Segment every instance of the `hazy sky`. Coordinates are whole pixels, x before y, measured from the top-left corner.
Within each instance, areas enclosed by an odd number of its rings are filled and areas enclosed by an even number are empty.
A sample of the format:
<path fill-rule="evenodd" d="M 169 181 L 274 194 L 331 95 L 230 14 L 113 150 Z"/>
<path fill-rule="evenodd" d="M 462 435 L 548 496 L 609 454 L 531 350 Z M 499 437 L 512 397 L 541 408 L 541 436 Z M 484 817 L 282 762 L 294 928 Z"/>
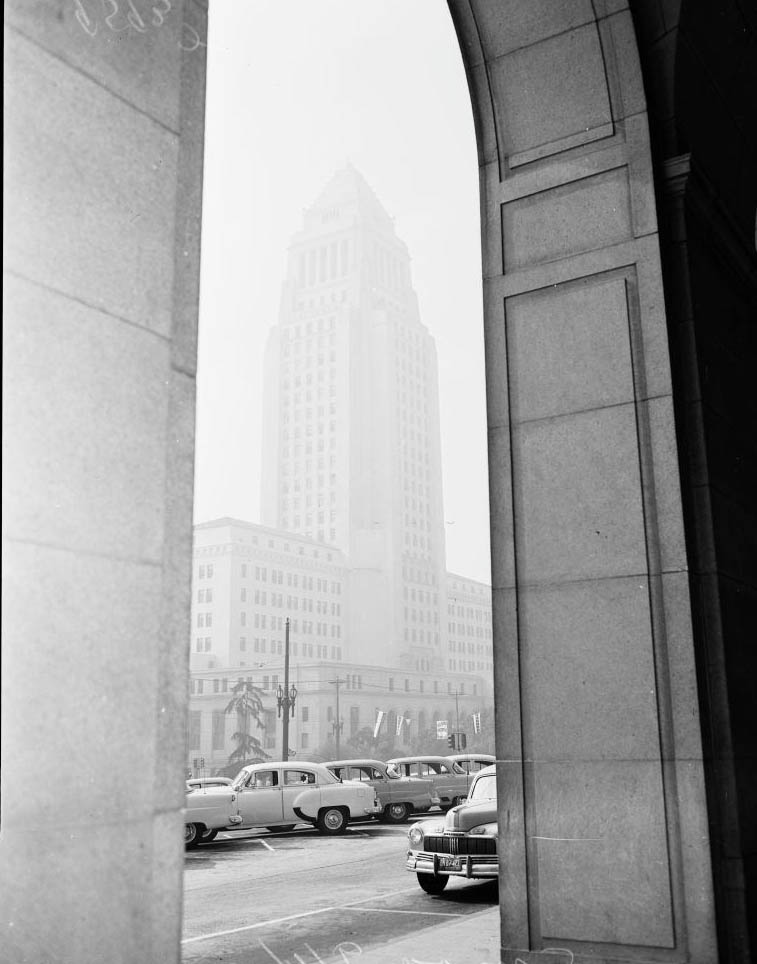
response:
<path fill-rule="evenodd" d="M 303 209 L 312 203 L 332 174 L 349 160 L 361 171 L 395 221 L 397 233 L 408 246 L 421 317 L 436 339 L 439 362 L 443 468 L 448 569 L 489 582 L 489 561 L 478 181 L 472 115 L 462 63 L 447 4 L 442 0 L 221 0 L 210 5 L 198 396 L 195 522 L 226 515 L 259 522 L 263 346 L 268 329 L 276 322 L 288 242 L 300 226 Z"/>

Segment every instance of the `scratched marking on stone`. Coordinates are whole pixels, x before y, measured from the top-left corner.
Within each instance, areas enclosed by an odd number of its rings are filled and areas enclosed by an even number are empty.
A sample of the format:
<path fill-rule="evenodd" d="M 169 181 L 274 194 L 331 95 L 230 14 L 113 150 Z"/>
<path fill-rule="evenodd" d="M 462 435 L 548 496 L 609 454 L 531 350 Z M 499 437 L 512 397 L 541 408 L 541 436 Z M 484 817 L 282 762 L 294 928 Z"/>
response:
<path fill-rule="evenodd" d="M 139 2 L 135 0 L 83 0 L 73 0 L 74 10 L 74 17 L 86 34 L 95 38 L 101 25 L 115 35 L 132 31 L 143 35 L 162 26 L 172 10 L 172 0 L 157 0 L 157 2 Z M 190 53 L 207 46 L 193 26 L 183 22 L 181 29 L 181 35 L 177 42 L 177 48 Z M 102 24 L 97 20 L 98 14 L 104 18 Z"/>

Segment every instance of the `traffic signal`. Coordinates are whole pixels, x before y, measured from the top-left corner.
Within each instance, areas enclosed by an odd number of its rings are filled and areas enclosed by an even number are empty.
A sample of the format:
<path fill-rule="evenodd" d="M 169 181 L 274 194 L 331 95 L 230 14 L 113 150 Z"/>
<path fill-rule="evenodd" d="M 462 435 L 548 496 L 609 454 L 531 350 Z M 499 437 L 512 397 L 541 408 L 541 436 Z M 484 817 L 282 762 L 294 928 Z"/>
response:
<path fill-rule="evenodd" d="M 459 743 L 459 747 L 462 751 L 467 747 L 467 738 L 465 733 L 461 733 L 458 735 Z"/>
<path fill-rule="evenodd" d="M 448 747 L 454 750 L 456 748 L 455 745 L 455 737 L 454 735 L 450 735 L 447 740 L 448 744 Z"/>

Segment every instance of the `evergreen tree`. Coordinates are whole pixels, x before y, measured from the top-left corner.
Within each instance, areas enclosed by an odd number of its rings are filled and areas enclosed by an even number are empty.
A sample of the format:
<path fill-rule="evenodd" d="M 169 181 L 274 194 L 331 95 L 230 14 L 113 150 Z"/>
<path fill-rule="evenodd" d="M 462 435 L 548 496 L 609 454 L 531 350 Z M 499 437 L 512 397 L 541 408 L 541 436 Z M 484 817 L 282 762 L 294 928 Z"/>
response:
<path fill-rule="evenodd" d="M 250 726 L 253 721 L 258 729 L 264 728 L 261 718 L 263 711 L 262 690 L 250 680 L 239 679 L 231 691 L 232 697 L 225 709 L 226 714 L 237 712 L 238 728 L 231 738 L 237 744 L 229 757 L 229 765 L 237 763 L 240 767 L 249 762 L 261 762 L 269 757 L 259 739 L 250 733 Z"/>

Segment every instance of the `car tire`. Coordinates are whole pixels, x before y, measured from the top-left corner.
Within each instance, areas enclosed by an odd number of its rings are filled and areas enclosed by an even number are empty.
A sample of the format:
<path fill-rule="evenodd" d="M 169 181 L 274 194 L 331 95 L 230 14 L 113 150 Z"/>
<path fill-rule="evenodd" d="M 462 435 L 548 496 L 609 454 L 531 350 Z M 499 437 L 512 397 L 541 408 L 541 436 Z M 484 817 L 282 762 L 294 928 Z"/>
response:
<path fill-rule="evenodd" d="M 214 829 L 210 830 L 206 830 L 202 831 L 199 843 L 209 843 L 213 841 L 216 837 L 219 831 L 218 829 Z"/>
<path fill-rule="evenodd" d="M 200 842 L 202 835 L 203 829 L 201 825 L 194 823 L 185 824 L 185 837 L 184 835 L 185 848 L 188 850 L 196 848 Z"/>
<path fill-rule="evenodd" d="M 449 879 L 448 876 L 434 874 L 420 873 L 416 874 L 421 889 L 425 892 L 432 895 L 438 895 L 442 893 L 446 887 Z"/>
<path fill-rule="evenodd" d="M 295 826 L 294 824 L 288 824 L 290 825 L 270 826 L 266 828 L 269 832 L 289 832 L 293 830 Z"/>
<path fill-rule="evenodd" d="M 410 807 L 404 803 L 390 803 L 385 807 L 383 816 L 385 821 L 391 823 L 401 823 L 406 820 L 410 812 Z"/>
<path fill-rule="evenodd" d="M 345 808 L 339 807 L 327 807 L 320 810 L 317 819 L 317 827 L 320 833 L 328 835 L 335 835 L 343 833 L 346 829 L 348 821 L 348 813 Z"/>

